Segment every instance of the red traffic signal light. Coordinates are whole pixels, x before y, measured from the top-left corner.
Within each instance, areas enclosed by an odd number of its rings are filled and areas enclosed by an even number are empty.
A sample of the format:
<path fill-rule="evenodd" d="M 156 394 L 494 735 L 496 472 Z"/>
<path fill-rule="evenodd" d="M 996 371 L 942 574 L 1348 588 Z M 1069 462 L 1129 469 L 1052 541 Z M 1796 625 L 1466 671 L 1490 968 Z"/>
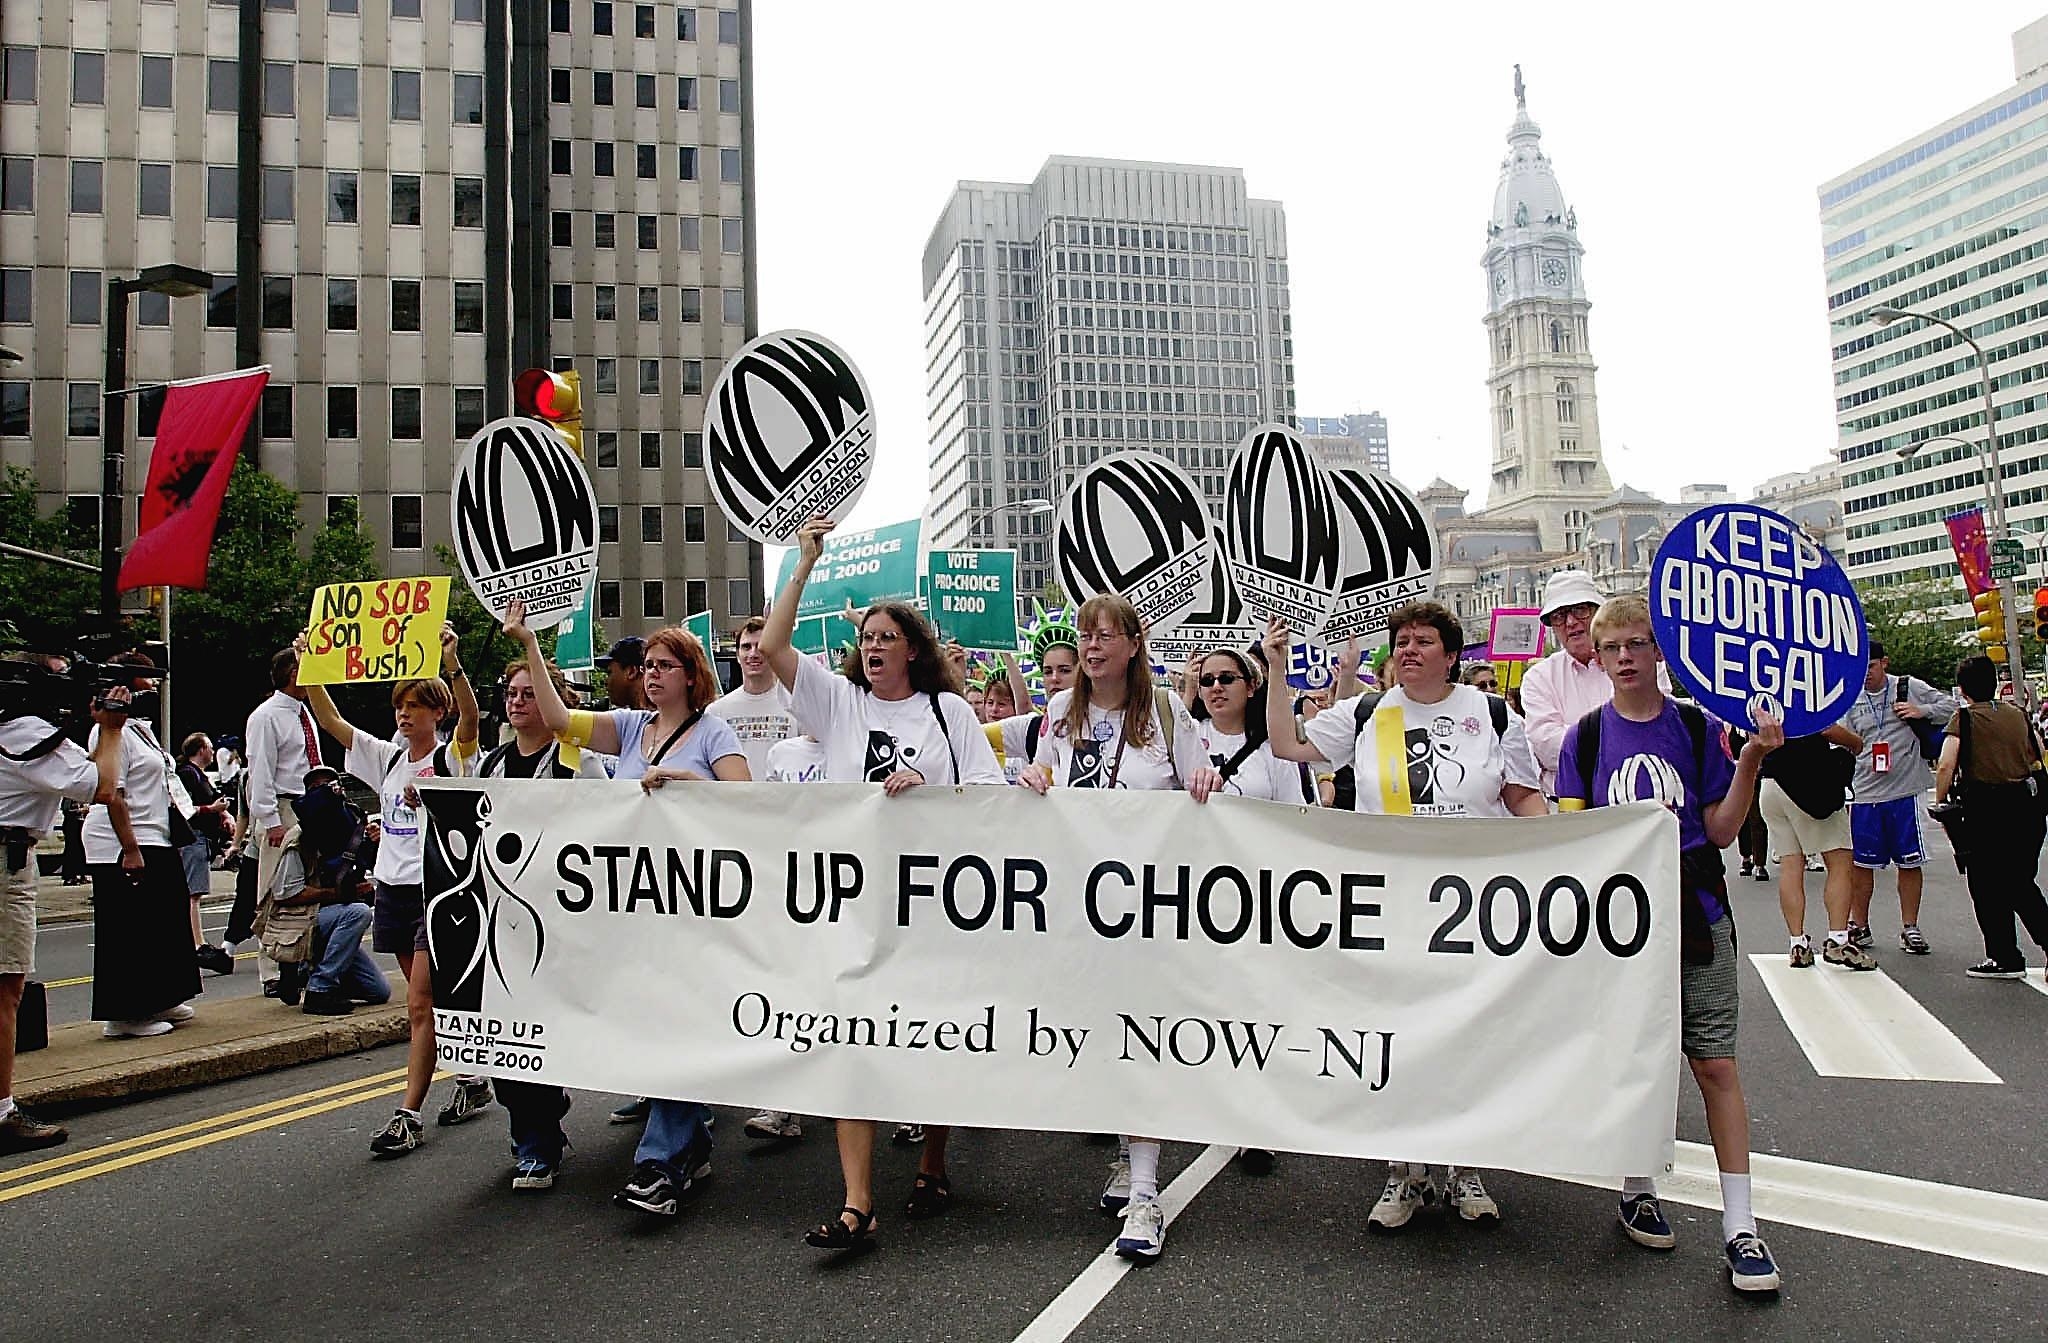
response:
<path fill-rule="evenodd" d="M 2048 643 L 2048 587 L 2038 588 L 2034 596 L 2035 638 Z"/>
<path fill-rule="evenodd" d="M 578 456 L 582 455 L 579 375 L 573 370 L 558 372 L 536 368 L 523 371 L 514 380 L 514 413 L 549 423 L 561 434 Z"/>

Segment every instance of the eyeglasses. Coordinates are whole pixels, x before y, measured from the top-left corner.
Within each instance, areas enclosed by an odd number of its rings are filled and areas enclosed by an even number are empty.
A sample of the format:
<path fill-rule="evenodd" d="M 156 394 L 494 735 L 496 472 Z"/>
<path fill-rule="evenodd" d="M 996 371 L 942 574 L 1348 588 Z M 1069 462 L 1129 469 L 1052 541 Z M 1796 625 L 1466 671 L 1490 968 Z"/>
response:
<path fill-rule="evenodd" d="M 1589 620 L 1598 611 L 1597 604 L 1585 603 L 1564 608 L 1553 612 L 1542 620 L 1545 625 L 1554 628 L 1563 625 L 1569 618 L 1576 617 Z"/>
<path fill-rule="evenodd" d="M 507 689 L 504 693 L 504 698 L 507 703 L 521 703 L 535 700 L 537 694 L 530 688 L 522 689 Z"/>
<path fill-rule="evenodd" d="M 1239 673 L 1226 671 L 1212 674 L 1203 674 L 1198 677 L 1198 685 L 1205 689 L 1220 685 L 1227 687 L 1247 679 Z"/>
<path fill-rule="evenodd" d="M 1097 629 L 1080 632 L 1079 638 L 1082 645 L 1110 643 L 1120 638 L 1128 637 L 1123 630 Z"/>
<path fill-rule="evenodd" d="M 903 634 L 894 630 L 879 630 L 871 632 L 861 632 L 858 641 L 860 646 L 884 648 L 894 645 L 903 639 Z"/>
<path fill-rule="evenodd" d="M 1596 647 L 1596 651 L 1603 655 L 1619 655 L 1624 650 L 1633 655 L 1640 655 L 1652 647 L 1655 641 L 1650 637 L 1636 636 L 1623 641 L 1610 640 L 1599 643 Z"/>
<path fill-rule="evenodd" d="M 662 659 L 648 659 L 642 664 L 644 671 L 664 675 L 683 671 L 683 664 L 672 660 Z"/>

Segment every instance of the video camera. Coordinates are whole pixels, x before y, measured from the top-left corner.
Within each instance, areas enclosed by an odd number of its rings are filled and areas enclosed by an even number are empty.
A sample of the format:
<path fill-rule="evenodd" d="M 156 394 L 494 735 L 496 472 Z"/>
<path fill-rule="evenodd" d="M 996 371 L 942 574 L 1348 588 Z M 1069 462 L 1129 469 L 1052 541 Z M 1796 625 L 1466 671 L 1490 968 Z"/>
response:
<path fill-rule="evenodd" d="M 155 719 L 160 709 L 160 696 L 154 691 L 133 692 L 124 706 L 104 705 L 108 690 L 129 687 L 139 677 L 163 676 L 162 672 L 131 664 L 95 661 L 82 655 L 59 659 L 66 664 L 64 671 L 54 671 L 43 657 L 26 655 L 0 658 L 0 721 L 33 716 L 65 728 L 82 726 L 96 707 L 115 708 L 134 718 Z M 141 649 L 160 668 L 166 661 L 161 644 L 146 644 Z"/>

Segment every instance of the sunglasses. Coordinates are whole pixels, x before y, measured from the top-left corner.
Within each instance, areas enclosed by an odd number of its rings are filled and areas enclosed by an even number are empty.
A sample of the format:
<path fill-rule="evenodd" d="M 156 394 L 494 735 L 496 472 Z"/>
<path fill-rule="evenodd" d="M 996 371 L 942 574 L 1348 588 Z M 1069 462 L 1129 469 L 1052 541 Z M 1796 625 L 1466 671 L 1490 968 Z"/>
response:
<path fill-rule="evenodd" d="M 1225 671 L 1218 673 L 1206 673 L 1198 676 L 1198 685 L 1205 689 L 1220 685 L 1227 687 L 1249 679 L 1236 672 Z"/>

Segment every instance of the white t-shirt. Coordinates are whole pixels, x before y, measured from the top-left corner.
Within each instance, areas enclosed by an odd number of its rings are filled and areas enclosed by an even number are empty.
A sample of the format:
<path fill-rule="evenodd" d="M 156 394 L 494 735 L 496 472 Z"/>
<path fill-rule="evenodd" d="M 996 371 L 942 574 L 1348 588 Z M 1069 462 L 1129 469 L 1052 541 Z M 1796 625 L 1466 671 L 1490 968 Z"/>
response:
<path fill-rule="evenodd" d="M 409 759 L 409 748 L 403 740 L 383 740 L 357 729 L 347 752 L 345 766 L 350 774 L 379 791 L 381 836 L 373 875 L 376 881 L 393 886 L 419 886 L 423 881 L 424 807 L 407 799 L 419 778 L 437 777 L 436 758 L 445 759 L 451 776 L 472 775 L 479 759 L 472 742 L 470 755 L 459 754 L 454 741 L 418 760 Z"/>
<path fill-rule="evenodd" d="M 766 750 L 764 781 L 807 783 L 824 781 L 826 761 L 823 745 L 815 739 L 807 736 L 795 736 L 775 743 Z"/>
<path fill-rule="evenodd" d="M 169 822 L 171 796 L 168 784 L 173 766 L 146 722 L 131 720 L 123 734 L 117 788 L 127 802 L 131 827 L 139 847 L 166 847 L 170 845 Z M 107 806 L 97 805 L 88 812 L 81 836 L 88 864 L 118 863 L 121 849 Z M 88 737 L 88 752 L 96 745 L 101 731 L 96 724 Z"/>
<path fill-rule="evenodd" d="M 1226 781 L 1222 791 L 1229 794 L 1296 804 L 1312 802 L 1313 798 L 1304 794 L 1301 770 L 1295 762 L 1279 760 L 1273 753 L 1269 743 L 1262 741 Z M 1210 763 L 1220 771 L 1245 745 L 1245 733 L 1227 734 L 1219 731 L 1212 720 L 1201 720 L 1198 725 Z"/>
<path fill-rule="evenodd" d="M 0 826 L 24 828 L 39 835 L 48 832 L 58 823 L 61 801 L 90 802 L 97 791 L 98 770 L 89 756 L 73 742 L 64 739 L 46 754 L 30 762 L 8 761 L 0 767 Z M 55 725 L 36 717 L 26 716 L 0 723 L 0 748 L 14 755 L 27 754 L 56 731 Z"/>
<path fill-rule="evenodd" d="M 1354 730 L 1358 696 L 1337 703 L 1304 724 L 1308 742 L 1334 766 L 1354 766 L 1357 812 L 1437 816 L 1504 817 L 1511 815 L 1500 795 L 1508 783 L 1540 790 L 1540 778 L 1521 717 L 1509 711 L 1505 734 L 1495 734 L 1487 695 L 1475 687 L 1456 684 L 1442 702 L 1416 705 L 1399 686 L 1387 691 L 1361 733 Z"/>
<path fill-rule="evenodd" d="M 790 703 L 795 722 L 824 745 L 827 780 L 835 782 L 881 782 L 900 769 L 913 769 L 934 784 L 955 782 L 954 759 L 957 758 L 960 783 L 1001 785 L 1006 783 L 975 712 L 962 697 L 943 691 L 936 698 L 945 722 L 944 734 L 930 696 L 919 692 L 899 701 L 884 700 L 808 659 L 800 658 Z"/>
<path fill-rule="evenodd" d="M 1071 741 L 1065 720 L 1072 690 L 1054 694 L 1047 707 L 1048 726 L 1041 731 L 1035 763 L 1051 767 L 1055 785 L 1096 788 L 1107 787 L 1113 770 L 1117 789 L 1182 790 L 1193 773 L 1209 764 L 1202 737 L 1185 704 L 1176 695 L 1164 695 L 1176 722 L 1171 760 L 1157 710 L 1161 697 L 1154 695 L 1148 744 L 1144 748 L 1126 747 L 1118 764 L 1125 712 L 1122 707 L 1110 711 L 1091 704 L 1085 740 Z"/>
<path fill-rule="evenodd" d="M 752 779 L 766 778 L 769 749 L 795 732 L 790 706 L 790 692 L 777 681 L 768 691 L 756 695 L 741 686 L 717 699 L 708 708 L 709 713 L 724 719 L 732 728 L 748 761 Z"/>

